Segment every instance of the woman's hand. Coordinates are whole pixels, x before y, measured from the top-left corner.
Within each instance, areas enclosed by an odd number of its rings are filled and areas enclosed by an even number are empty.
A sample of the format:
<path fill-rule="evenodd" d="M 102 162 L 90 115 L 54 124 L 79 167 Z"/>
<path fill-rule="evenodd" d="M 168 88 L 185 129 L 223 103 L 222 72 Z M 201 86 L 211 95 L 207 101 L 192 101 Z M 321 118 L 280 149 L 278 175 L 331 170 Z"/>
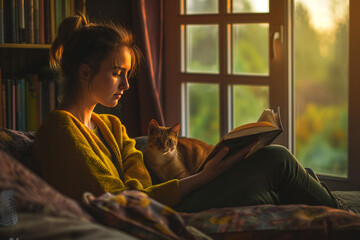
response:
<path fill-rule="evenodd" d="M 229 150 L 226 146 L 222 149 L 212 158 L 205 164 L 204 168 L 201 172 L 179 180 L 179 187 L 182 197 L 190 193 L 196 189 L 209 182 L 219 175 L 227 170 L 246 156 L 246 155 L 252 148 L 257 142 L 255 142 L 238 151 L 238 152 L 230 156 L 226 156 Z"/>
<path fill-rule="evenodd" d="M 212 176 L 212 178 L 214 178 L 227 170 L 232 166 L 241 160 L 245 158 L 246 154 L 247 155 L 257 142 L 257 141 L 241 149 L 235 153 L 229 156 L 226 156 L 229 150 L 229 148 L 228 147 L 224 147 L 212 158 L 206 163 L 203 170 L 206 174 L 207 175 Z"/>

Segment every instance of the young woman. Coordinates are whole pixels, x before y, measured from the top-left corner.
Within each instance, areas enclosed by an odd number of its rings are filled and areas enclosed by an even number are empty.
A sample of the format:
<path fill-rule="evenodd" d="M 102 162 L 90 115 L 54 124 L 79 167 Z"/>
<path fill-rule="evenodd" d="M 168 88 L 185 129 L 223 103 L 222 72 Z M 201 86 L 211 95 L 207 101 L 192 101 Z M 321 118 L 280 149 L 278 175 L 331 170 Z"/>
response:
<path fill-rule="evenodd" d="M 58 109 L 49 114 L 37 132 L 34 148 L 34 152 L 43 176 L 49 183 L 64 194 L 80 201 L 83 193 L 87 191 L 97 195 L 107 192 L 117 193 L 127 189 L 135 189 L 145 192 L 151 197 L 180 211 L 199 211 L 210 208 L 263 204 L 275 204 L 298 203 L 337 207 L 337 202 L 324 188 L 305 171 L 286 148 L 279 146 L 270 146 L 258 151 L 245 161 L 240 161 L 249 148 L 240 150 L 237 154 L 226 157 L 228 149 L 224 148 L 210 161 L 200 173 L 181 180 L 176 179 L 157 185 L 152 185 L 151 179 L 143 161 L 141 152 L 135 149 L 135 141 L 129 138 L 125 128 L 117 117 L 105 114 L 97 114 L 92 111 L 97 103 L 111 107 L 115 107 L 125 91 L 129 89 L 129 78 L 137 67 L 141 54 L 134 42 L 132 35 L 123 28 L 115 25 L 90 23 L 84 16 L 74 16 L 64 20 L 60 26 L 58 35 L 51 48 L 50 61 L 51 67 L 58 72 L 64 84 L 62 102 Z"/>

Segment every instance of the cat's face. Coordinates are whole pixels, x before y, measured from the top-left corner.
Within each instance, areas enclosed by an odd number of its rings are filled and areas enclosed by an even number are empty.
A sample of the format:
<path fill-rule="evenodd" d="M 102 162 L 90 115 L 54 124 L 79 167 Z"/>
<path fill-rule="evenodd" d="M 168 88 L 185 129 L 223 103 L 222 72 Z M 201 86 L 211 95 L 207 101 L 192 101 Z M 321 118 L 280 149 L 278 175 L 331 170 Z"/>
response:
<path fill-rule="evenodd" d="M 153 148 L 151 149 L 155 150 L 164 155 L 168 154 L 172 152 L 176 149 L 178 136 L 180 125 L 179 123 L 171 127 L 163 127 L 159 126 L 155 119 L 151 120 L 149 124 L 148 139 L 148 147 Z"/>

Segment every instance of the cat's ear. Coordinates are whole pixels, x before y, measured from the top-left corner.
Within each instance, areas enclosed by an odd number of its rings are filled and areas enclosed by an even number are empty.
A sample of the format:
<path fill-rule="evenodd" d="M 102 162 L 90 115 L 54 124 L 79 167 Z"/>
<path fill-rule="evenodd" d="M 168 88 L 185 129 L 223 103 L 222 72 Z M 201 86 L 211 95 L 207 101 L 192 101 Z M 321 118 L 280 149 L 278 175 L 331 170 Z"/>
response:
<path fill-rule="evenodd" d="M 153 119 L 149 122 L 148 133 L 150 135 L 152 134 L 154 130 L 158 130 L 159 129 L 159 125 L 157 121 L 154 119 Z"/>
<path fill-rule="evenodd" d="M 176 123 L 175 125 L 171 127 L 171 131 L 177 134 L 175 135 L 178 136 L 180 128 L 180 123 Z"/>

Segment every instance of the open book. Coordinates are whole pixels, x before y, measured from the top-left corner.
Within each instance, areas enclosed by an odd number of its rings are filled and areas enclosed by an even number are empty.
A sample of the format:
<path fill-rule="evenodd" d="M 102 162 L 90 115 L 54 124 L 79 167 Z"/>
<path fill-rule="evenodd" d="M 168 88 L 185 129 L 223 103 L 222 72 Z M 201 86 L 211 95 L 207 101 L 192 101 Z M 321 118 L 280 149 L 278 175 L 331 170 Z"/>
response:
<path fill-rule="evenodd" d="M 214 156 L 215 156 L 217 152 L 225 146 L 229 147 L 229 151 L 228 155 L 235 153 L 239 150 L 253 143 L 257 142 L 250 150 L 245 157 L 246 158 L 258 150 L 270 144 L 282 133 L 283 129 L 280 117 L 280 108 L 278 107 L 276 112 L 270 109 L 265 109 L 260 116 L 257 122 L 250 123 L 242 125 L 232 130 L 228 133 L 215 145 L 213 149 L 205 160 L 200 166 L 197 171 L 198 172 L 202 169 L 206 162 Z"/>

